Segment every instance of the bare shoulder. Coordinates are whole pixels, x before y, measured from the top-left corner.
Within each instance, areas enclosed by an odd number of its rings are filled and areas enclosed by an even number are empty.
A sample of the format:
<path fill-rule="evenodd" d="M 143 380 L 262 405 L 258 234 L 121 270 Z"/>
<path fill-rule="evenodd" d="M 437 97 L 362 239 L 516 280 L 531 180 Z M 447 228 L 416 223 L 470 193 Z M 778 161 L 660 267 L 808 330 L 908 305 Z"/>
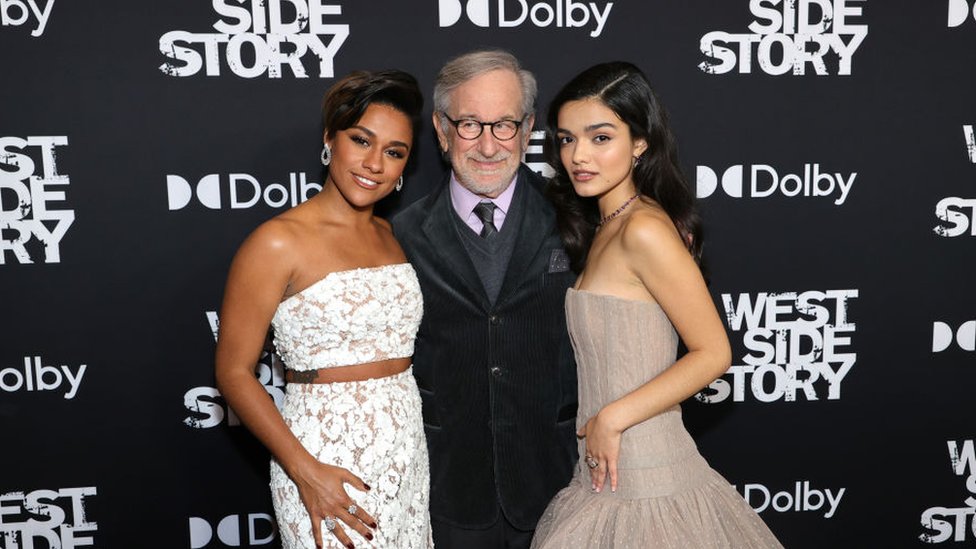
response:
<path fill-rule="evenodd" d="M 281 215 L 263 223 L 250 234 L 241 246 L 238 255 L 246 259 L 263 260 L 269 260 L 285 262 L 297 255 L 303 227 L 301 221 L 291 216 Z"/>
<path fill-rule="evenodd" d="M 674 253 L 687 253 L 679 233 L 671 219 L 661 207 L 655 204 L 649 204 L 630 215 L 621 229 L 620 240 L 622 248 L 629 254 L 648 259 L 669 259 Z"/>
<path fill-rule="evenodd" d="M 383 243 L 383 253 L 384 257 L 381 261 L 388 262 L 406 262 L 406 257 L 398 240 L 396 237 L 391 223 L 385 219 L 379 217 L 375 217 L 375 225 Z"/>
<path fill-rule="evenodd" d="M 621 245 L 629 268 L 640 280 L 643 285 L 670 314 L 667 303 L 675 304 L 670 298 L 680 295 L 685 295 L 690 285 L 702 288 L 700 270 L 670 217 L 658 205 L 652 205 L 631 215 L 620 237 Z"/>

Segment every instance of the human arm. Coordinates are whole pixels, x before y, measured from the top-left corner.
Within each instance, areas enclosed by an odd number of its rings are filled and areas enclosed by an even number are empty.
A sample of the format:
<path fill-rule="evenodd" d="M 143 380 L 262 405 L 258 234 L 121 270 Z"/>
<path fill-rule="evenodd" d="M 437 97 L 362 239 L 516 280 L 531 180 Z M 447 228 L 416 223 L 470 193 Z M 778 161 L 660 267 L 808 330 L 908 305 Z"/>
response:
<path fill-rule="evenodd" d="M 291 432 L 269 396 L 254 375 L 254 366 L 259 359 L 271 319 L 293 277 L 298 255 L 293 237 L 284 221 L 272 221 L 259 228 L 242 245 L 230 267 L 220 318 L 221 322 L 216 353 L 216 375 L 218 388 L 245 425 L 269 449 L 298 488 L 302 500 L 311 517 L 312 531 L 317 543 L 322 544 L 321 519 L 327 515 L 341 519 L 368 538 L 371 534 L 365 524 L 375 524 L 375 520 L 360 509 L 355 518 L 346 511 L 352 501 L 343 489 L 344 482 L 363 490 L 368 489 L 363 481 L 347 470 L 318 462 Z M 341 542 L 349 543 L 345 535 L 338 526 L 334 532 Z"/>

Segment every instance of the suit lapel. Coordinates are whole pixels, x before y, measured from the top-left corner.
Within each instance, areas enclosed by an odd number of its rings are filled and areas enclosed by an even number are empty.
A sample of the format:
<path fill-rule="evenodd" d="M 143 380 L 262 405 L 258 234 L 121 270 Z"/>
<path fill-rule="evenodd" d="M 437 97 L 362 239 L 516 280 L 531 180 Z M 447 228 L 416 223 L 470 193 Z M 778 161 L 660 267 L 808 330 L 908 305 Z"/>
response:
<path fill-rule="evenodd" d="M 543 244 L 549 236 L 552 226 L 555 221 L 555 216 L 534 180 L 538 177 L 523 165 L 519 173 L 519 184 L 523 189 L 515 191 L 523 194 L 523 213 L 520 226 L 516 227 L 518 231 L 514 249 L 510 258 L 501 290 L 496 301 L 496 306 L 504 303 L 524 283 L 535 275 L 527 271 L 536 260 Z"/>
<path fill-rule="evenodd" d="M 463 288 L 467 290 L 472 301 L 485 310 L 491 309 L 488 298 L 474 265 L 457 232 L 455 221 L 451 216 L 456 216 L 451 202 L 447 184 L 443 184 L 431 207 L 429 216 L 423 224 L 422 228 L 435 253 L 441 257 L 446 268 L 439 275 L 445 278 L 456 277 L 461 280 Z"/>

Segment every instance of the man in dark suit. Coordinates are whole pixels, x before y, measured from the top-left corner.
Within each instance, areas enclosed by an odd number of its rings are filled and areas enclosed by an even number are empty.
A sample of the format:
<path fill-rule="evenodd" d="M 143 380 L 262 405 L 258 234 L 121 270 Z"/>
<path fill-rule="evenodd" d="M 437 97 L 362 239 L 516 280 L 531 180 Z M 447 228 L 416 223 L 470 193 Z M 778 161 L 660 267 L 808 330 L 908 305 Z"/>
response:
<path fill-rule="evenodd" d="M 431 513 L 434 541 L 438 549 L 528 547 L 536 524 L 552 496 L 569 482 L 577 456 L 575 425 L 577 387 L 574 361 L 565 325 L 564 294 L 574 280 L 557 232 L 554 210 L 542 193 L 543 180 L 521 163 L 534 121 L 535 79 L 509 52 L 477 51 L 457 57 L 442 67 L 435 85 L 433 120 L 439 143 L 453 170 L 446 182 L 428 196 L 411 205 L 393 219 L 394 230 L 408 258 L 417 271 L 424 297 L 424 316 L 416 341 L 413 367 L 423 400 L 423 411 L 431 464 Z"/>

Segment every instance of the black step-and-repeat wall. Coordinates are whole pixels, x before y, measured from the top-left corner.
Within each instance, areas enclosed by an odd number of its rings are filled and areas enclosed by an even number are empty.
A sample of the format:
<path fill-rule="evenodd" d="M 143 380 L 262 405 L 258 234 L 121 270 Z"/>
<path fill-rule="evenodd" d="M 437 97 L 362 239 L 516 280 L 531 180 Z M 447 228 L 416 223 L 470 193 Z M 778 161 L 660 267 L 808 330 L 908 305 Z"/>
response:
<path fill-rule="evenodd" d="M 168 2 L 0 0 L 0 548 L 144 547 L 174 549 L 278 546 L 266 483 L 267 456 L 215 390 L 212 361 L 225 273 L 237 245 L 256 225 L 314 194 L 321 184 L 319 107 L 324 90 L 350 70 L 397 67 L 414 73 L 428 94 L 439 65 L 457 53 L 486 46 L 511 49 L 540 78 L 539 116 L 560 84 L 593 62 L 627 59 L 644 68 L 671 113 L 687 175 L 696 187 L 706 222 L 706 253 L 714 296 L 735 348 L 732 369 L 685 405 L 686 419 L 707 459 L 730 480 L 789 548 L 976 546 L 976 352 L 976 7 L 973 0 L 689 0 L 684 2 L 603 0 L 181 0 Z M 393 213 L 428 192 L 445 172 L 427 121 L 403 191 L 381 205 Z M 282 364 L 269 353 L 256 369 L 271 398 L 283 398 Z M 541 128 L 536 128 L 527 161 L 542 172 Z"/>

